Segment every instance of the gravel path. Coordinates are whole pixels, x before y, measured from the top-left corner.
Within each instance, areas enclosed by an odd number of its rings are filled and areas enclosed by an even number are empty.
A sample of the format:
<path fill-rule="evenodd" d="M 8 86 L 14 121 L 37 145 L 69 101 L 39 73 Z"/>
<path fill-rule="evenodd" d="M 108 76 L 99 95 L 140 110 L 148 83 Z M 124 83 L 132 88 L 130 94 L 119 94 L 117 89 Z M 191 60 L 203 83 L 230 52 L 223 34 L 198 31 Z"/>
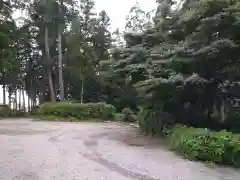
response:
<path fill-rule="evenodd" d="M 0 180 L 240 180 L 240 171 L 228 168 L 218 168 L 210 169 L 201 163 L 193 162 L 183 159 L 167 150 L 163 144 L 158 140 L 140 136 L 136 131 L 136 129 L 129 126 L 115 123 L 72 123 L 50 122 L 35 122 L 25 119 L 18 120 L 0 120 Z"/>

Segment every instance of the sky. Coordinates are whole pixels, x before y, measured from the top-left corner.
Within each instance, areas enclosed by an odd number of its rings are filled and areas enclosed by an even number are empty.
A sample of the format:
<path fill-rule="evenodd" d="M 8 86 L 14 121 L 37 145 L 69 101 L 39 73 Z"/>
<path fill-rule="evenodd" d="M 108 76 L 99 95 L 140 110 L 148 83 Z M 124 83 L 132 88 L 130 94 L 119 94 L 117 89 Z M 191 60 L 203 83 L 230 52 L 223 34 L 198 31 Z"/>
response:
<path fill-rule="evenodd" d="M 117 28 L 123 29 L 125 26 L 126 19 L 125 19 L 129 12 L 132 6 L 133 6 L 136 4 L 136 0 L 119 0 L 121 1 L 113 0 L 96 0 L 96 8 L 97 12 L 100 12 L 101 10 L 105 10 L 108 14 L 111 20 L 111 27 L 113 30 Z M 147 12 L 152 10 L 156 8 L 156 0 L 138 0 L 139 3 L 142 9 Z"/>

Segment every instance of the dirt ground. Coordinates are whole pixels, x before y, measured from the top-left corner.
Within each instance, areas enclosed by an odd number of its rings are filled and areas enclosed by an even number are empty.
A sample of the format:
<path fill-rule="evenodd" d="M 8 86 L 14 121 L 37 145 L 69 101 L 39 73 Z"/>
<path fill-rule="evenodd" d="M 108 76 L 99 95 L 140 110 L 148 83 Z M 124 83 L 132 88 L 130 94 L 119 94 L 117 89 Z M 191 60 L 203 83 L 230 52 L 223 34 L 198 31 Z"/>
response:
<path fill-rule="evenodd" d="M 115 123 L 77 123 L 47 122 L 33 121 L 29 119 L 20 119 L 16 120 L 0 120 L 0 180 L 204 180 L 240 180 L 240 171 L 235 169 L 219 167 L 209 168 L 202 163 L 189 161 L 182 158 L 169 151 L 161 140 L 140 135 L 136 128 L 126 125 Z"/>

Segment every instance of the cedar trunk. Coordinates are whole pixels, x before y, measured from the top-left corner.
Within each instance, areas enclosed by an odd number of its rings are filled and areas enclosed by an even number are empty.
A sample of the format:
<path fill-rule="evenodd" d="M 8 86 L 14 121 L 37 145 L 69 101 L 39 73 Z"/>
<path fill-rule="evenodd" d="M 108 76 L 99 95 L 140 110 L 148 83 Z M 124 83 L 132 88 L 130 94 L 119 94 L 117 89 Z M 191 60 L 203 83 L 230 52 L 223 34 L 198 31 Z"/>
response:
<path fill-rule="evenodd" d="M 48 82 L 50 97 L 51 101 L 55 102 L 56 100 L 56 98 L 53 86 L 52 75 L 51 67 L 48 67 L 50 66 L 51 62 L 50 62 L 51 60 L 49 48 L 49 42 L 48 27 L 45 27 L 45 51 L 48 63 L 47 72 Z"/>
<path fill-rule="evenodd" d="M 63 64 L 62 47 L 62 32 L 61 21 L 58 25 L 58 73 L 59 71 L 58 75 L 59 79 L 60 97 L 60 101 L 64 101 L 65 97 L 64 99 L 64 91 L 63 74 Z M 61 9 L 63 5 L 63 1 L 61 0 L 61 2 L 59 8 L 59 14 L 61 14 Z"/>

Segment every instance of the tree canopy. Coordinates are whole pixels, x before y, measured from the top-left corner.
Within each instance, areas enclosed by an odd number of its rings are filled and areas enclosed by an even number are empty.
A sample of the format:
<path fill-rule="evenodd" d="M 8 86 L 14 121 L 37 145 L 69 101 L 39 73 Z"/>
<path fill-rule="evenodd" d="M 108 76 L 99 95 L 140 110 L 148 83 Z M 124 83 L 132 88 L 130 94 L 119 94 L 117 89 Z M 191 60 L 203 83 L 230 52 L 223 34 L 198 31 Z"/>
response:
<path fill-rule="evenodd" d="M 104 9 L 100 12 L 95 12 L 95 2 L 91 0 L 82 0 L 78 2 L 73 0 L 47 0 L 17 1 L 1 1 L 0 22 L 0 81 L 4 88 L 8 89 L 10 96 L 20 89 L 26 91 L 35 106 L 38 99 L 40 103 L 48 101 L 62 101 L 97 102 L 104 101 L 115 106 L 118 111 L 128 107 L 136 111 L 140 109 L 148 110 L 144 121 L 158 122 L 166 120 L 152 120 L 156 117 L 167 117 L 168 122 L 183 123 L 198 126 L 203 126 L 211 121 L 215 125 L 221 125 L 227 122 L 230 106 L 235 97 L 239 96 L 237 92 L 239 77 L 240 43 L 240 4 L 238 0 L 183 0 L 179 1 L 169 0 L 158 0 L 155 9 L 150 12 L 144 12 L 138 3 L 131 8 L 126 19 L 126 28 L 123 33 L 118 29 L 114 32 L 110 32 L 111 18 Z M 27 16 L 21 26 L 17 26 L 17 20 L 12 19 L 12 12 L 17 9 L 26 12 Z M 155 127 L 154 122 L 151 128 Z"/>

